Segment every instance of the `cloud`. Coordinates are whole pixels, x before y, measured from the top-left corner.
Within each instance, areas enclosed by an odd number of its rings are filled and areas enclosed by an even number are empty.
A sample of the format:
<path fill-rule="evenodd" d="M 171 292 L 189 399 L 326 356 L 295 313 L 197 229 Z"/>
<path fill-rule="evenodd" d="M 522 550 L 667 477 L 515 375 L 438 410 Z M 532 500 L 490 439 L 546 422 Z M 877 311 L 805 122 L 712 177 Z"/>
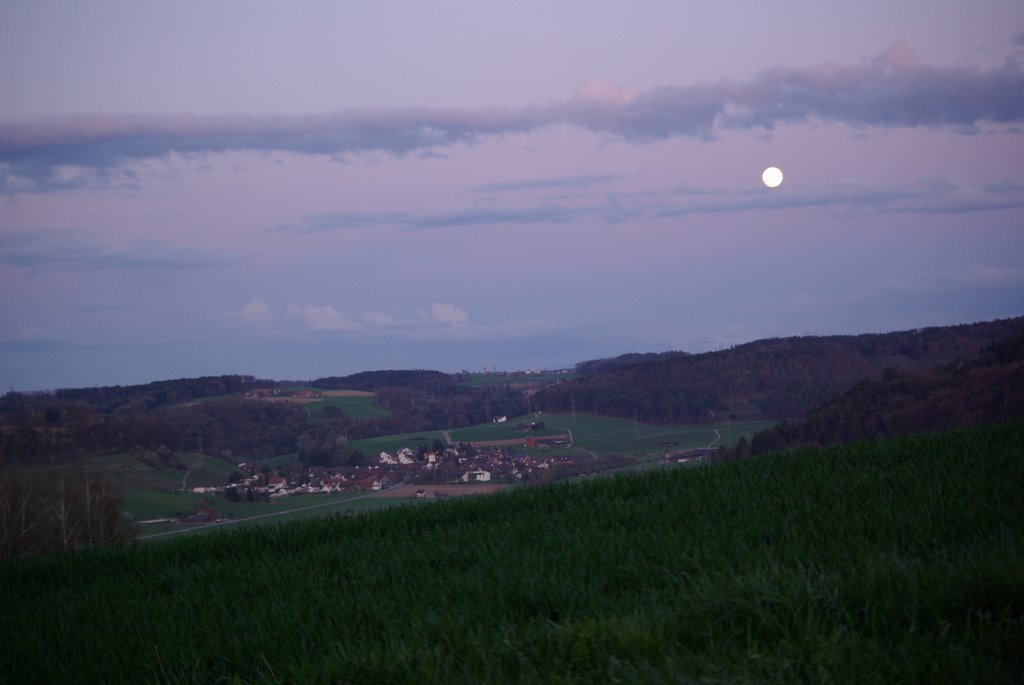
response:
<path fill-rule="evenodd" d="M 627 175 L 619 174 L 606 174 L 604 175 L 583 175 L 545 179 L 532 179 L 481 185 L 473 187 L 471 190 L 476 193 L 511 192 L 527 190 L 536 190 L 589 189 L 596 185 L 604 184 L 624 179 Z"/>
<path fill-rule="evenodd" d="M 852 179 L 836 183 L 818 184 L 787 192 L 749 192 L 706 195 L 679 203 L 672 202 L 670 198 L 653 203 L 645 210 L 641 208 L 637 214 L 660 218 L 672 218 L 701 213 L 722 213 L 774 209 L 807 208 L 841 208 L 889 213 L 958 214 L 1024 207 L 1024 189 L 1008 185 L 993 185 L 977 186 L 946 179 L 929 178 L 907 184 L 875 183 Z"/>
<path fill-rule="evenodd" d="M 287 305 L 284 317 L 293 324 L 288 330 L 275 332 L 286 337 L 303 336 L 311 334 L 344 334 L 351 339 L 405 341 L 500 340 L 511 338 L 526 338 L 546 334 L 560 327 L 555 323 L 543 319 L 516 320 L 488 323 L 472 323 L 466 310 L 450 302 L 434 302 L 428 308 L 418 310 L 414 316 L 403 317 L 379 311 L 365 311 L 351 318 L 331 305 Z M 247 324 L 266 329 L 275 322 L 276 318 L 262 298 L 257 297 L 244 308 L 226 313 L 228 323 Z"/>
<path fill-rule="evenodd" d="M 349 320 L 330 305 L 309 305 L 299 306 L 291 303 L 287 308 L 286 314 L 289 319 L 300 321 L 308 331 L 318 332 L 323 331 L 335 332 L 344 331 L 363 330 L 362 324 Z"/>
<path fill-rule="evenodd" d="M 983 264 L 979 264 L 966 271 L 954 275 L 943 277 L 942 281 L 959 285 L 992 288 L 1014 287 L 1015 288 L 1024 287 L 1024 267 L 1018 266 L 1006 266 Z"/>
<path fill-rule="evenodd" d="M 117 247 L 105 244 L 90 232 L 70 229 L 28 231 L 20 230 L 5 232 L 0 247 L 0 263 L 40 271 L 64 271 L 122 269 L 167 269 L 178 270 L 201 269 L 239 265 L 243 261 L 236 256 L 204 252 L 188 246 L 174 245 L 151 239 L 139 240 L 127 247 Z"/>
<path fill-rule="evenodd" d="M 270 232 L 299 233 L 317 233 L 377 226 L 388 226 L 405 225 L 415 220 L 412 214 L 396 212 L 340 212 L 313 215 L 305 217 L 297 224 L 285 224 L 272 227 Z"/>
<path fill-rule="evenodd" d="M 908 183 L 878 183 L 855 179 L 777 191 L 735 191 L 719 188 L 699 188 L 683 184 L 667 190 L 632 193 L 610 193 L 602 201 L 572 206 L 547 204 L 517 207 L 470 209 L 440 214 L 381 213 L 335 213 L 305 217 L 300 223 L 274 227 L 269 230 L 303 234 L 364 227 L 388 226 L 407 231 L 514 224 L 561 223 L 588 217 L 614 223 L 632 219 L 671 219 L 696 214 L 714 214 L 785 209 L 818 208 L 869 211 L 888 213 L 956 214 L 1019 208 L 1024 206 L 1024 187 L 1012 184 L 970 184 L 951 179 L 927 178 Z M 511 189 L 518 184 L 511 182 L 503 185 Z M 523 181 L 527 186 L 534 181 Z"/>
<path fill-rule="evenodd" d="M 439 323 L 463 323 L 467 321 L 469 317 L 466 311 L 450 303 L 442 303 L 438 302 L 433 304 L 426 316 L 432 321 Z"/>
<path fill-rule="evenodd" d="M 308 234 L 351 229 L 390 226 L 406 231 L 415 231 L 435 229 L 506 224 L 564 223 L 594 211 L 592 208 L 547 204 L 521 208 L 496 208 L 470 209 L 440 214 L 423 214 L 384 212 L 329 213 L 305 217 L 298 223 L 273 226 L 269 231 L 299 234 Z"/>
<path fill-rule="evenodd" d="M 443 214 L 415 216 L 408 217 L 402 224 L 403 230 L 418 230 L 511 223 L 516 224 L 555 223 L 565 223 L 580 216 L 582 210 L 578 208 L 547 204 L 539 206 L 523 208 L 509 208 L 475 209 Z"/>
<path fill-rule="evenodd" d="M 0 353 L 24 354 L 41 352 L 46 353 L 55 352 L 67 347 L 68 343 L 66 341 L 55 339 L 31 338 L 12 339 L 0 340 Z"/>
<path fill-rule="evenodd" d="M 899 41 L 868 62 L 850 65 L 832 63 L 803 68 L 773 67 L 744 80 L 723 80 L 695 85 L 658 87 L 638 92 L 604 83 L 587 84 L 569 100 L 514 108 L 451 109 L 418 107 L 363 109 L 311 115 L 98 115 L 0 119 L 0 190 L 7 193 L 41 191 L 101 183 L 124 166 L 142 160 L 233 151 L 264 151 L 339 156 L 368 152 L 438 154 L 438 150 L 491 137 L 533 131 L 557 125 L 575 126 L 637 143 L 679 136 L 713 140 L 718 129 L 772 128 L 780 124 L 818 120 L 860 127 L 939 127 L 970 133 L 982 122 L 1017 123 L 1024 121 L 1024 67 L 1012 60 L 997 68 L 922 65 L 909 47 Z"/>
<path fill-rule="evenodd" d="M 240 310 L 232 310 L 226 313 L 226 317 L 229 321 L 239 323 L 251 327 L 259 329 L 269 328 L 275 323 L 275 319 L 266 302 L 262 297 L 256 297 L 247 305 Z"/>
<path fill-rule="evenodd" d="M 361 320 L 371 327 L 389 327 L 401 324 L 394 316 L 383 312 L 375 311 L 364 311 L 359 316 Z"/>

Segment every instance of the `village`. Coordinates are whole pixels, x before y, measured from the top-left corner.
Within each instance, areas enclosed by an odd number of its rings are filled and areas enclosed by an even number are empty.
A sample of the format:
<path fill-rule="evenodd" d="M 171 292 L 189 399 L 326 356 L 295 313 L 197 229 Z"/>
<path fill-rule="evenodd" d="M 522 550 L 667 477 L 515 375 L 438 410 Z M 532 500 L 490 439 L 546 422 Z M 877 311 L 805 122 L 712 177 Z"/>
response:
<path fill-rule="evenodd" d="M 548 482 L 576 474 L 580 458 L 566 455 L 552 456 L 541 458 L 528 455 L 514 455 L 504 446 L 489 446 L 461 443 L 443 449 L 403 448 L 394 453 L 382 452 L 364 466 L 314 467 L 299 469 L 292 466 L 269 468 L 254 462 L 240 462 L 236 474 L 223 485 L 190 488 L 192 492 L 205 495 L 220 494 L 233 501 L 255 501 L 295 495 L 342 493 L 356 491 L 376 492 L 400 484 L 440 485 L 444 484 Z M 433 492 L 425 487 L 424 493 Z"/>

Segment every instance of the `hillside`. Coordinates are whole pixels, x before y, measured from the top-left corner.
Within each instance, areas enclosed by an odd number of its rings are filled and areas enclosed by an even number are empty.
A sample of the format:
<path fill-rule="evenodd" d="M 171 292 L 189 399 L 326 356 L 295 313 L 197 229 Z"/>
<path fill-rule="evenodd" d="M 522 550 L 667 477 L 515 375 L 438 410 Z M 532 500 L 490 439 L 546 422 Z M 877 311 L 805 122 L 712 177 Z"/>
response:
<path fill-rule="evenodd" d="M 587 411 L 614 416 L 635 417 L 642 421 L 691 423 L 736 419 L 741 420 L 801 418 L 809 411 L 854 386 L 863 379 L 880 376 L 885 370 L 916 371 L 974 354 L 997 341 L 1024 333 L 1024 317 L 998 321 L 879 334 L 817 337 L 795 337 L 757 341 L 718 352 L 692 355 L 671 355 L 651 361 L 641 356 L 639 361 L 595 367 L 591 362 L 586 368 L 610 368 L 547 388 L 533 397 L 535 407 L 548 411 Z"/>
<path fill-rule="evenodd" d="M 323 465 L 345 463 L 353 457 L 342 446 L 348 440 L 417 431 L 451 429 L 489 422 L 495 414 L 519 415 L 527 411 L 523 393 L 504 386 L 469 387 L 440 372 L 409 371 L 371 372 L 333 381 L 321 379 L 313 389 L 243 377 L 183 379 L 136 386 L 95 388 L 28 394 L 12 392 L 0 397 L 0 466 L 63 463 L 87 457 L 122 452 L 131 448 L 189 450 L 230 458 L 260 459 L 299 451 L 300 459 Z M 356 397 L 341 397 L 335 388 L 354 388 L 365 391 Z"/>
<path fill-rule="evenodd" d="M 880 378 L 861 381 L 849 391 L 809 413 L 803 420 L 785 422 L 755 435 L 751 447 L 754 455 L 804 446 L 823 446 L 852 441 L 911 434 L 1008 420 L 1024 416 L 1024 336 L 1017 336 L 985 349 L 977 355 L 919 372 L 907 373 L 890 369 Z"/>
<path fill-rule="evenodd" d="M 17 635 L 0 650 L 0 671 L 12 682 L 244 682 L 248 683 L 513 682 L 1020 682 L 1024 636 L 1024 503 L 1018 488 L 1024 477 L 1024 422 L 942 434 L 765 457 L 707 468 L 680 469 L 514 491 L 485 498 L 408 506 L 364 516 L 330 518 L 125 547 L 0 562 L 0 635 Z"/>

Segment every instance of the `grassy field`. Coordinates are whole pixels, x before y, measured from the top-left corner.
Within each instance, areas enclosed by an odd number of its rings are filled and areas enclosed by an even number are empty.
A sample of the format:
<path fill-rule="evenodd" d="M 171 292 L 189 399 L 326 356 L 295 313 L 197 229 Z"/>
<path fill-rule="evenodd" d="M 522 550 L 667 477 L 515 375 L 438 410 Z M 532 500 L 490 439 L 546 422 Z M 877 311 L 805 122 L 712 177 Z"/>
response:
<path fill-rule="evenodd" d="M 358 440 L 353 440 L 348 443 L 350 447 L 357 449 L 370 456 L 375 456 L 384 451 L 394 454 L 404 447 L 416 451 L 420 445 L 431 447 L 435 439 L 444 442 L 444 435 L 442 431 L 423 431 L 415 433 L 398 434 Z"/>
<path fill-rule="evenodd" d="M 487 497 L 398 507 L 366 516 L 329 518 L 197 536 L 130 547 L 0 562 L 0 670 L 6 682 L 209 683 L 759 682 L 910 683 L 961 682 L 1020 683 L 1024 668 L 1024 422 L 968 431 L 765 457 L 746 461 L 515 490 Z"/>
<path fill-rule="evenodd" d="M 628 419 L 600 416 L 579 411 L 575 416 L 569 413 L 541 413 L 512 418 L 502 424 L 488 424 L 449 431 L 453 441 L 481 441 L 515 439 L 525 440 L 527 434 L 515 428 L 519 423 L 543 422 L 547 428 L 530 434 L 538 437 L 567 435 L 571 431 L 574 445 L 578 451 L 590 452 L 602 457 L 611 454 L 636 455 L 659 455 L 667 451 L 722 445 L 733 447 L 742 435 L 749 439 L 755 432 L 773 426 L 773 421 L 732 422 L 697 426 L 693 425 L 656 425 L 640 423 Z"/>
<path fill-rule="evenodd" d="M 138 493 L 147 493 L 181 489 L 183 482 L 187 488 L 217 485 L 223 485 L 236 468 L 233 464 L 215 457 L 199 455 L 195 453 L 179 452 L 174 455 L 184 468 L 180 469 L 163 466 L 159 468 L 144 463 L 129 452 L 90 458 L 84 467 L 92 477 L 99 477 L 115 486 L 119 492 L 127 496 Z M 55 467 L 43 467 L 47 470 L 58 470 L 65 469 L 79 471 L 83 470 L 83 464 L 78 463 Z"/>
<path fill-rule="evenodd" d="M 355 395 L 351 396 L 324 396 L 316 401 L 303 405 L 313 420 L 322 420 L 326 419 L 324 412 L 327 407 L 334 407 L 343 411 L 345 416 L 355 421 L 386 417 L 391 415 L 390 410 L 378 404 L 372 395 Z"/>
<path fill-rule="evenodd" d="M 358 513 L 377 510 L 406 503 L 400 499 L 381 497 L 377 494 L 359 491 L 339 494 L 288 496 L 273 499 L 269 502 L 235 503 L 219 498 L 209 504 L 221 514 L 232 519 L 221 523 L 190 526 L 171 521 L 137 525 L 137 538 L 141 543 L 178 535 L 200 534 L 253 526 L 264 526 L 304 519 L 319 518 L 334 514 Z M 186 500 L 201 496 L 182 493 L 156 494 L 157 497 L 179 498 Z M 167 511 L 172 509 L 173 501 L 160 503 Z"/>

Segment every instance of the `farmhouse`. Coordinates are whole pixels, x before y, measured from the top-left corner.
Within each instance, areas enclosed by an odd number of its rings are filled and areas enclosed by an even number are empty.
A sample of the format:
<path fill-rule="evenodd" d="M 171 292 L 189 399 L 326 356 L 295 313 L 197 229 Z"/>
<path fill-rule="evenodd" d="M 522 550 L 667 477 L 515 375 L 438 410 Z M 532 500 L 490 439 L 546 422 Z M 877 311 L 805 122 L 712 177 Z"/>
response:
<path fill-rule="evenodd" d="M 488 471 L 480 469 L 481 470 L 470 471 L 466 472 L 461 478 L 463 482 L 483 482 L 490 481 L 491 477 L 491 473 Z"/>

